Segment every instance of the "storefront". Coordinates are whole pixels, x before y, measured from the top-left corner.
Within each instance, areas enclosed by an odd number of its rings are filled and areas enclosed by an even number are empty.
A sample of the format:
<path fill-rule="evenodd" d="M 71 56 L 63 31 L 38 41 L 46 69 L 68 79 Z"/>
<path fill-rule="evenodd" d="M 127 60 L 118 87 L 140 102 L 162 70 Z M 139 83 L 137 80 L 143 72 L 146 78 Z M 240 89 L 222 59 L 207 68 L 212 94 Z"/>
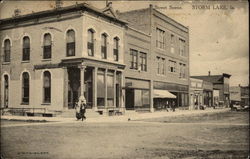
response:
<path fill-rule="evenodd" d="M 146 110 L 150 111 L 150 94 L 149 85 L 149 81 L 136 79 L 129 78 L 125 78 L 125 104 L 126 110 Z"/>

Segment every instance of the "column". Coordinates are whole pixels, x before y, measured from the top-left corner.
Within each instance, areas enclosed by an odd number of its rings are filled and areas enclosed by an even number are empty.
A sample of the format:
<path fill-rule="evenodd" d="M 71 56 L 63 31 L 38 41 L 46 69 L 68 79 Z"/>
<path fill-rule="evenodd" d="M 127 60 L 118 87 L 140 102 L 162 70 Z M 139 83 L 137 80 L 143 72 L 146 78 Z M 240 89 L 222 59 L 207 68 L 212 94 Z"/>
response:
<path fill-rule="evenodd" d="M 153 106 L 154 102 L 153 101 L 154 97 L 153 88 L 153 80 L 150 80 L 150 112 L 154 112 L 154 107 Z"/>
<path fill-rule="evenodd" d="M 104 86 L 105 84 L 105 100 L 104 98 L 105 102 L 104 101 L 105 104 L 104 105 L 106 109 L 108 107 L 107 102 L 107 73 L 108 69 L 105 69 L 104 80 L 105 78 Z"/>
<path fill-rule="evenodd" d="M 121 86 L 119 87 L 121 87 L 120 102 L 121 111 L 122 111 L 124 115 L 125 111 L 125 102 L 124 104 L 125 100 L 125 90 L 123 88 L 125 85 L 125 81 L 123 73 L 123 71 L 122 70 L 120 76 L 121 76 L 120 78 L 121 82 Z"/>
<path fill-rule="evenodd" d="M 93 72 L 93 82 L 92 80 L 93 86 L 93 100 L 92 98 L 93 102 L 93 108 L 96 112 L 97 108 L 97 74 L 98 68 L 96 67 L 94 67 L 92 74 Z"/>
<path fill-rule="evenodd" d="M 64 84 L 63 91 L 63 98 L 64 102 L 63 103 L 63 107 L 64 109 L 68 107 L 68 76 L 67 67 L 63 67 L 63 73 L 64 77 L 63 75 L 64 80 L 63 78 L 64 83 L 63 86 Z"/>
<path fill-rule="evenodd" d="M 85 87 L 84 80 L 84 73 L 86 68 L 87 67 L 81 64 L 79 67 L 80 69 L 80 92 L 81 96 L 84 96 Z"/>
<path fill-rule="evenodd" d="M 113 77 L 114 81 L 113 79 L 114 91 L 114 104 L 113 104 L 115 108 L 116 106 L 116 70 L 114 70 L 114 76 Z"/>

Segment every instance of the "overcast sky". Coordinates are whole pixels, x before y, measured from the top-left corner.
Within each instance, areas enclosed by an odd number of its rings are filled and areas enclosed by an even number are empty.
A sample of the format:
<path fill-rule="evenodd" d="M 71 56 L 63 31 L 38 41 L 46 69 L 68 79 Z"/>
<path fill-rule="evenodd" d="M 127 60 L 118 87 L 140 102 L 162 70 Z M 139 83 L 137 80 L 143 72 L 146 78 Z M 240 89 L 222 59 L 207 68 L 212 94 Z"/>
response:
<path fill-rule="evenodd" d="M 231 86 L 240 84 L 245 85 L 249 85 L 249 36 L 249 6 L 247 1 L 240 2 L 205 2 L 196 2 L 187 1 L 183 2 L 177 1 L 171 1 L 167 2 L 163 1 L 112 1 L 114 10 L 124 11 L 145 8 L 152 4 L 160 11 L 184 25 L 189 27 L 190 31 L 190 69 L 191 75 L 207 75 L 210 69 L 212 75 L 226 73 L 231 74 L 230 84 Z M 54 1 L 3 1 L 0 5 L 0 17 L 1 19 L 13 16 L 13 10 L 17 8 L 21 9 L 21 14 L 25 14 L 42 10 L 50 9 L 54 7 Z M 106 1 L 89 1 L 90 4 L 98 8 L 104 8 Z M 205 9 L 192 9 L 193 5 L 207 5 Z M 63 6 L 71 5 L 77 3 L 74 1 L 64 1 Z M 217 8 L 218 5 L 226 5 L 227 9 L 214 9 L 213 7 Z M 181 7 L 181 9 L 170 9 L 170 6 L 175 7 Z M 76 1 L 80 3 L 85 1 Z M 232 7 L 235 9 L 228 9 Z"/>

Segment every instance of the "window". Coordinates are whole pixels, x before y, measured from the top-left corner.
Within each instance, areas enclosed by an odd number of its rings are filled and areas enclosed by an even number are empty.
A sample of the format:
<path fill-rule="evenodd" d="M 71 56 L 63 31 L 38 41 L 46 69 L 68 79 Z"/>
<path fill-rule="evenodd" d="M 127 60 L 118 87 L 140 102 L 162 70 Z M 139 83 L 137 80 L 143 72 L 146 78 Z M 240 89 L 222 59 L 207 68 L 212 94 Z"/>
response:
<path fill-rule="evenodd" d="M 50 103 L 51 101 L 51 75 L 49 71 L 45 71 L 43 74 L 43 102 L 46 103 Z"/>
<path fill-rule="evenodd" d="M 3 91 L 4 95 L 4 99 L 3 104 L 4 102 L 4 108 L 8 108 L 9 93 L 9 79 L 8 75 L 4 75 L 4 93 Z"/>
<path fill-rule="evenodd" d="M 23 52 L 22 61 L 29 61 L 30 59 L 30 41 L 29 37 L 25 36 L 23 39 Z"/>
<path fill-rule="evenodd" d="M 185 40 L 181 39 L 179 39 L 179 55 L 184 56 L 185 56 Z"/>
<path fill-rule="evenodd" d="M 90 56 L 94 56 L 94 31 L 91 29 L 89 29 L 88 32 L 88 44 L 87 42 L 88 54 Z"/>
<path fill-rule="evenodd" d="M 157 73 L 163 75 L 165 74 L 165 58 L 157 57 L 157 65 L 158 63 Z"/>
<path fill-rule="evenodd" d="M 182 63 L 180 63 L 180 69 L 179 74 L 179 78 L 186 78 L 186 65 Z"/>
<path fill-rule="evenodd" d="M 44 42 L 43 46 L 44 44 L 43 49 L 43 59 L 50 59 L 51 58 L 52 48 L 52 44 L 51 35 L 48 33 L 47 32 L 44 36 Z"/>
<path fill-rule="evenodd" d="M 114 61 L 118 61 L 119 59 L 119 40 L 116 36 L 114 39 L 113 46 L 113 53 Z"/>
<path fill-rule="evenodd" d="M 130 55 L 131 59 L 130 57 L 131 61 L 130 64 L 131 62 L 130 69 L 136 69 L 137 71 L 138 67 L 138 51 L 136 50 L 130 49 Z"/>
<path fill-rule="evenodd" d="M 28 104 L 29 102 L 29 74 L 26 72 L 25 71 L 22 75 L 22 103 L 24 104 Z"/>
<path fill-rule="evenodd" d="M 176 72 L 176 62 L 171 60 L 169 60 L 169 72 Z"/>
<path fill-rule="evenodd" d="M 107 75 L 107 105 L 109 106 L 113 106 L 114 104 L 114 73 L 112 72 L 108 72 Z"/>
<path fill-rule="evenodd" d="M 162 30 L 158 28 L 156 28 L 156 36 L 157 34 L 156 43 L 156 47 L 159 48 L 164 49 L 165 47 L 165 31 Z"/>
<path fill-rule="evenodd" d="M 149 90 L 143 90 L 141 91 L 142 95 L 141 93 L 142 101 L 142 106 L 145 107 L 149 107 L 150 103 Z"/>
<path fill-rule="evenodd" d="M 170 52 L 173 53 L 175 52 L 174 44 L 175 40 L 175 38 L 173 34 L 171 34 L 171 45 Z"/>
<path fill-rule="evenodd" d="M 106 34 L 102 34 L 101 37 L 101 55 L 102 59 L 107 59 L 107 35 Z"/>
<path fill-rule="evenodd" d="M 97 76 L 97 91 L 98 89 L 97 94 L 97 106 L 104 106 L 105 104 L 105 85 L 104 80 L 105 82 L 104 70 L 100 69 L 98 69 Z"/>
<path fill-rule="evenodd" d="M 75 56 L 75 34 L 74 30 L 68 30 L 66 34 L 67 34 L 66 37 L 66 56 Z"/>
<path fill-rule="evenodd" d="M 147 54 L 142 52 L 140 52 L 140 68 L 141 66 L 140 70 L 143 71 L 147 71 Z"/>
<path fill-rule="evenodd" d="M 10 40 L 8 39 L 7 38 L 4 42 L 4 62 L 10 62 L 11 47 Z"/>

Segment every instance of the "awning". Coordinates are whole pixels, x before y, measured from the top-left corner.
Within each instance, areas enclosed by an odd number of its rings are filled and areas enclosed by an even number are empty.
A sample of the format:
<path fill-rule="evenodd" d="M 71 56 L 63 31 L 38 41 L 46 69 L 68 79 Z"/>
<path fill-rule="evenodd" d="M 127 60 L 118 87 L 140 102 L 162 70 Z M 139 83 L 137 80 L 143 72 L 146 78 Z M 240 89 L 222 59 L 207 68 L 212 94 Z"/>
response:
<path fill-rule="evenodd" d="M 169 92 L 170 91 L 164 90 L 154 90 L 154 98 L 176 98 L 176 96 Z"/>

